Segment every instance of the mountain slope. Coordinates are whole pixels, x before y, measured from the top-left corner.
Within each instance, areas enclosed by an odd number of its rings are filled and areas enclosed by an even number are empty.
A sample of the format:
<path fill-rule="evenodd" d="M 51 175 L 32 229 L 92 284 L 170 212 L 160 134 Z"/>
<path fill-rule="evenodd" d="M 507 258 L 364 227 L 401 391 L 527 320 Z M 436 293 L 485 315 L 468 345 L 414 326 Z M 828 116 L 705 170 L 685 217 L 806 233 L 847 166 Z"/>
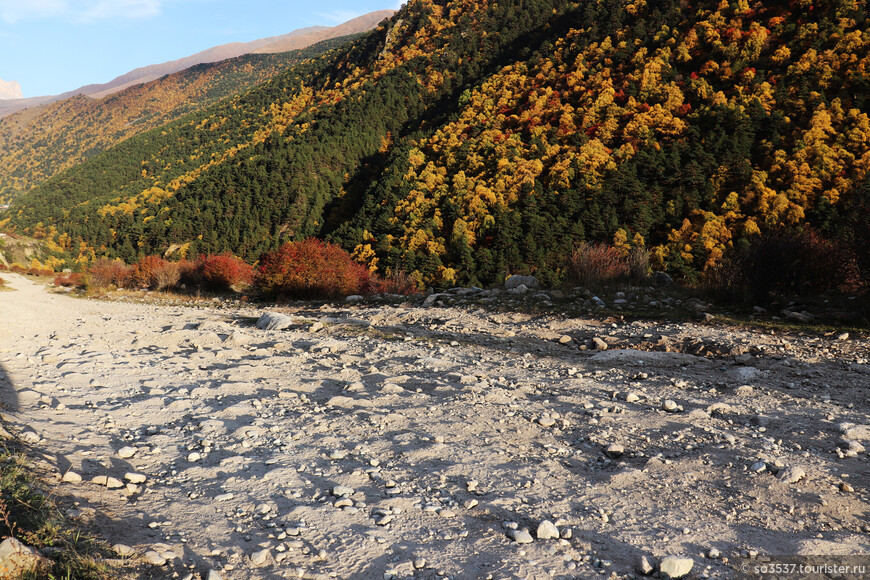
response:
<path fill-rule="evenodd" d="M 210 64 L 201 64 L 145 84 L 137 84 L 103 99 L 78 96 L 34 110 L 23 111 L 0 120 L 0 203 L 10 200 L 50 177 L 130 137 L 162 125 L 172 120 L 263 82 L 294 64 L 350 41 L 344 37 L 320 42 L 303 50 L 275 54 L 249 55 Z"/>
<path fill-rule="evenodd" d="M 694 276 L 762 229 L 808 224 L 849 241 L 868 235 L 859 208 L 870 204 L 870 139 L 867 18 L 862 7 L 848 0 L 814 1 L 812 20 L 790 3 L 683 1 L 655 3 L 608 0 L 583 5 L 558 0 L 448 1 L 417 0 L 406 5 L 395 18 L 350 46 L 304 64 L 233 101 L 133 139 L 37 188 L 12 208 L 9 225 L 51 239 L 79 262 L 104 253 L 130 259 L 139 253 L 233 251 L 252 259 L 283 240 L 320 234 L 341 243 L 374 268 L 406 270 L 425 283 L 491 282 L 510 272 L 534 272 L 549 282 L 560 278 L 565 256 L 583 239 L 652 248 L 657 267 Z"/>
<path fill-rule="evenodd" d="M 146 83 L 160 78 L 165 75 L 181 71 L 200 64 L 212 63 L 254 53 L 269 54 L 303 49 L 315 44 L 328 40 L 364 32 L 373 28 L 380 21 L 393 15 L 395 10 L 383 10 L 370 13 L 333 27 L 316 26 L 297 30 L 287 34 L 244 43 L 240 42 L 226 44 L 210 48 L 187 57 L 163 63 L 141 67 L 117 77 L 107 83 L 91 84 L 61 94 L 28 98 L 16 98 L 0 101 L 0 117 L 28 108 L 38 107 L 81 95 L 97 98 L 102 98 L 134 85 Z"/>

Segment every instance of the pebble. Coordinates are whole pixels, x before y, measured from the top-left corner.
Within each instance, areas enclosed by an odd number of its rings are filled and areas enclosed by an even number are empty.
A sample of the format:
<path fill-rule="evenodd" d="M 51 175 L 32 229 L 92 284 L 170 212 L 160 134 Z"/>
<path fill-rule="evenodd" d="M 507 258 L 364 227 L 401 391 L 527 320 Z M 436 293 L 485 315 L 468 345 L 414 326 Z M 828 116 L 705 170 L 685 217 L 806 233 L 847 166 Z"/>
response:
<path fill-rule="evenodd" d="M 426 564 L 426 562 L 425 558 L 420 557 L 413 560 L 413 566 L 414 568 L 419 570 L 425 568 Z"/>
<path fill-rule="evenodd" d="M 118 543 L 112 546 L 113 551 L 120 556 L 125 557 L 132 556 L 136 551 L 131 547 L 127 545 Z"/>
<path fill-rule="evenodd" d="M 444 508 L 438 511 L 438 515 L 439 515 L 444 518 L 452 518 L 456 516 L 456 514 L 453 510 Z"/>
<path fill-rule="evenodd" d="M 758 462 L 753 463 L 751 467 L 750 466 L 750 471 L 757 473 L 758 473 L 762 472 L 766 470 L 766 463 L 762 461 L 758 461 Z"/>
<path fill-rule="evenodd" d="M 637 393 L 633 392 L 628 392 L 625 398 L 626 402 L 631 403 L 637 402 L 640 401 L 640 397 Z"/>
<path fill-rule="evenodd" d="M 220 494 L 216 496 L 215 496 L 214 500 L 218 502 L 221 502 L 230 500 L 234 499 L 234 494 L 230 493 L 223 493 L 225 494 Z"/>
<path fill-rule="evenodd" d="M 221 574 L 217 570 L 211 569 L 210 569 L 207 574 L 205 580 L 223 580 L 223 578 Z"/>
<path fill-rule="evenodd" d="M 143 483 L 147 481 L 147 477 L 143 474 L 127 472 L 124 477 L 127 481 L 133 484 L 139 484 Z"/>
<path fill-rule="evenodd" d="M 150 550 L 144 554 L 144 558 L 147 563 L 156 566 L 161 566 L 165 565 L 167 561 L 166 558 L 156 551 Z"/>
<path fill-rule="evenodd" d="M 555 524 L 548 520 L 544 520 L 539 525 L 536 532 L 537 539 L 559 539 L 559 531 Z"/>
<path fill-rule="evenodd" d="M 608 349 L 608 344 L 602 339 L 598 337 L 594 337 L 592 340 L 594 346 L 596 350 L 604 351 Z"/>
<path fill-rule="evenodd" d="M 465 509 L 471 509 L 475 507 L 479 504 L 478 500 L 474 499 L 471 499 L 466 501 L 463 505 Z"/>
<path fill-rule="evenodd" d="M 556 424 L 556 420 L 551 417 L 539 417 L 536 422 L 541 426 L 547 428 Z"/>
<path fill-rule="evenodd" d="M 128 459 L 133 457 L 137 452 L 137 448 L 130 446 L 125 446 L 118 450 L 117 455 L 122 459 Z"/>
<path fill-rule="evenodd" d="M 265 565 L 269 561 L 271 553 L 269 548 L 262 550 L 258 551 L 251 554 L 250 559 L 252 564 L 257 567 Z"/>
<path fill-rule="evenodd" d="M 114 477 L 102 476 L 97 476 L 92 479 L 92 483 L 99 485 L 105 486 L 110 489 L 118 489 L 124 487 L 124 483 Z"/>
<path fill-rule="evenodd" d="M 346 497 L 354 494 L 355 489 L 346 486 L 338 485 L 333 488 L 331 492 L 333 496 L 340 497 Z"/>
<path fill-rule="evenodd" d="M 562 335 L 559 339 L 559 343 L 565 345 L 569 344 L 573 342 L 573 338 L 570 336 L 566 335 Z"/>
<path fill-rule="evenodd" d="M 668 399 L 662 403 L 662 409 L 667 412 L 673 413 L 678 411 L 679 407 L 675 401 Z"/>
<path fill-rule="evenodd" d="M 202 457 L 202 455 L 198 452 L 193 452 L 188 455 L 187 460 L 190 462 L 195 462 L 199 461 Z"/>
<path fill-rule="evenodd" d="M 707 553 L 708 558 L 712 559 L 716 559 L 720 558 L 721 554 L 719 550 L 715 548 L 710 548 Z"/>
<path fill-rule="evenodd" d="M 68 471 L 63 474 L 62 481 L 68 483 L 76 484 L 82 482 L 82 477 L 77 473 L 72 471 Z"/>
<path fill-rule="evenodd" d="M 611 443 L 605 450 L 605 454 L 612 459 L 615 459 L 620 457 L 624 454 L 625 450 L 623 445 L 616 443 Z"/>
<path fill-rule="evenodd" d="M 525 544 L 532 543 L 533 539 L 531 535 L 528 531 L 522 530 L 517 530 L 511 529 L 507 531 L 507 536 L 515 542 L 519 544 Z"/>
<path fill-rule="evenodd" d="M 800 467 L 792 467 L 787 469 L 781 474 L 779 478 L 783 483 L 789 484 L 793 484 L 803 479 L 806 475 L 805 471 Z"/>

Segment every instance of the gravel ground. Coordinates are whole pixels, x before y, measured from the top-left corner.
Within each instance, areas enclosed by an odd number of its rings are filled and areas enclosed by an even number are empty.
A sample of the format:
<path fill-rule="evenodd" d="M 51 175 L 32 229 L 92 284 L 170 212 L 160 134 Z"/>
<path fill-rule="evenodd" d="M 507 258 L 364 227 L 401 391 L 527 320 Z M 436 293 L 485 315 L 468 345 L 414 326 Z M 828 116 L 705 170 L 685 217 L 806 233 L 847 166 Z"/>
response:
<path fill-rule="evenodd" d="M 38 467 L 59 483 L 56 492 L 71 517 L 93 526 L 119 550 L 142 562 L 139 577 L 266 578 L 636 578 L 669 555 L 691 559 L 690 578 L 731 578 L 736 557 L 770 554 L 870 554 L 868 511 L 870 350 L 866 337 L 776 332 L 705 323 L 642 321 L 498 311 L 472 303 L 349 304 L 266 309 L 245 305 L 195 307 L 85 300 L 54 293 L 23 278 L 4 274 L 15 291 L 0 293 L 0 388 L 7 408 L 3 416 L 38 456 Z M 267 319 L 284 329 L 261 330 Z"/>

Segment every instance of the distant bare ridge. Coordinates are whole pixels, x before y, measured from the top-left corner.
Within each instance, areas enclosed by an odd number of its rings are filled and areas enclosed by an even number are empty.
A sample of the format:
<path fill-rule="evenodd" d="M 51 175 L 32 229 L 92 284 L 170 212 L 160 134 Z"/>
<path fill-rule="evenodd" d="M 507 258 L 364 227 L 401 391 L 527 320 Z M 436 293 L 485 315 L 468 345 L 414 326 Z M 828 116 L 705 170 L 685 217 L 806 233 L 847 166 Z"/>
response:
<path fill-rule="evenodd" d="M 287 34 L 253 41 L 246 43 L 231 43 L 211 48 L 181 59 L 135 69 L 104 84 L 92 84 L 58 95 L 37 97 L 22 99 L 0 100 L 0 117 L 31 107 L 35 107 L 59 101 L 77 95 L 85 95 L 95 98 L 102 98 L 131 86 L 148 82 L 199 64 L 215 62 L 253 53 L 275 53 L 301 49 L 325 40 L 363 32 L 373 29 L 383 20 L 395 14 L 395 10 L 381 10 L 364 15 L 334 27 L 315 26 L 297 30 Z"/>

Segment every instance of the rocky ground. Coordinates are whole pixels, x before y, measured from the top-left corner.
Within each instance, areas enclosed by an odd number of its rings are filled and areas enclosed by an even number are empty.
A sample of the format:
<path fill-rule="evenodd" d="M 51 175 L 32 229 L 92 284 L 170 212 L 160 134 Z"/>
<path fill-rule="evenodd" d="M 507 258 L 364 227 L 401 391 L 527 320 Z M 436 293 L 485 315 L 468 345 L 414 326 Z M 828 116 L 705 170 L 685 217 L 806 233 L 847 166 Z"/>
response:
<path fill-rule="evenodd" d="M 269 307 L 203 302 L 197 307 L 83 300 L 56 294 L 21 277 L 4 275 L 16 291 L 0 293 L 0 387 L 7 403 L 4 417 L 34 451 L 71 517 L 96 527 L 121 552 L 144 562 L 140 577 L 253 578 L 628 578 L 651 572 L 668 555 L 664 568 L 691 564 L 689 578 L 730 578 L 735 559 L 746 555 L 869 553 L 870 347 L 866 337 L 837 332 L 796 334 L 710 322 L 626 321 L 617 316 L 511 312 L 501 297 L 468 289 L 404 303 Z M 539 304 L 562 298 L 538 296 Z"/>

